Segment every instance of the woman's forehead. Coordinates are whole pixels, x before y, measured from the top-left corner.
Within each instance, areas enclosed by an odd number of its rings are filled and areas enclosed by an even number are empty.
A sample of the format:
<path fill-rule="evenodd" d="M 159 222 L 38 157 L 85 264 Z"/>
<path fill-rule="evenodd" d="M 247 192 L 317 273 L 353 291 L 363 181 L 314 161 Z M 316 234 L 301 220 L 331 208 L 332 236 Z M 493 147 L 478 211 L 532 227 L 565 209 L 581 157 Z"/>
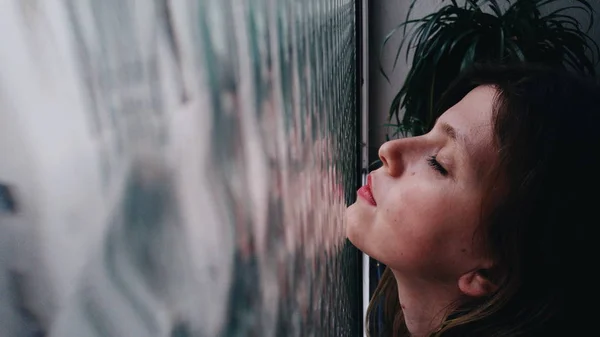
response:
<path fill-rule="evenodd" d="M 467 129 L 472 126 L 478 128 L 484 125 L 490 125 L 492 114 L 498 91 L 493 86 L 480 86 L 475 88 L 471 91 L 457 103 L 443 114 L 440 118 L 454 126 L 461 129 Z M 459 123 L 461 125 L 453 125 L 453 124 Z"/>

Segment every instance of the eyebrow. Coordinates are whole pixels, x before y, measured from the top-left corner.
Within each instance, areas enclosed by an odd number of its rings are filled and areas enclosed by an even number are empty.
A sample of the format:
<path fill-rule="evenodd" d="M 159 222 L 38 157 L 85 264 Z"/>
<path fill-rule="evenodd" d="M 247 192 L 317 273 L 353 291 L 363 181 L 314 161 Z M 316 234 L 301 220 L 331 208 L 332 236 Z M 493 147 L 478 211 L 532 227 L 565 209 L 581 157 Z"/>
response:
<path fill-rule="evenodd" d="M 458 138 L 456 129 L 449 124 L 445 122 L 440 122 L 440 126 L 442 130 L 447 136 L 448 137 L 454 140 L 458 140 L 456 139 Z"/>
<path fill-rule="evenodd" d="M 477 180 L 481 180 L 485 170 L 486 165 L 480 165 L 473 161 L 474 151 L 472 147 L 468 144 L 469 142 L 466 135 L 461 133 L 451 125 L 444 121 L 436 120 L 434 127 L 438 127 L 444 135 L 445 135 L 455 143 L 460 144 L 461 151 L 464 164 L 468 166 L 475 171 L 476 176 Z"/>
<path fill-rule="evenodd" d="M 444 134 L 454 142 L 459 144 L 463 151 L 466 156 L 470 153 L 466 138 L 463 134 L 459 133 L 455 128 L 446 122 L 442 121 L 436 122 L 441 130 L 443 134 Z"/>

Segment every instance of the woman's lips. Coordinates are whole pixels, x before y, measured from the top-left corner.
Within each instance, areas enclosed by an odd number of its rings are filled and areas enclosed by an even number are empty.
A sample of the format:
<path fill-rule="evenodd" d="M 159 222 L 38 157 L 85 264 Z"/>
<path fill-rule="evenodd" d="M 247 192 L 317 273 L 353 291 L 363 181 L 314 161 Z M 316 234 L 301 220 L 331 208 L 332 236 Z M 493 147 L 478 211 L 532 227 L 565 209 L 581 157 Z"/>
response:
<path fill-rule="evenodd" d="M 377 205 L 372 193 L 371 188 L 371 176 L 369 175 L 367 179 L 367 184 L 363 186 L 358 190 L 357 194 L 361 197 L 367 201 L 372 205 L 375 206 Z"/>

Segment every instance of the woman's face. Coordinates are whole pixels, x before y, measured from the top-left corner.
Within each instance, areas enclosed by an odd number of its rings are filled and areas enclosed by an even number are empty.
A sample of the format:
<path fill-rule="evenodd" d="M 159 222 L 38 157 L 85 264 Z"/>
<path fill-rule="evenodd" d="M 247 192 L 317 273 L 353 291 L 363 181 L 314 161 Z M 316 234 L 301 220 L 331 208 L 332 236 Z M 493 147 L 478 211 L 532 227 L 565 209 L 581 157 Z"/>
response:
<path fill-rule="evenodd" d="M 481 203 L 487 190 L 488 174 L 496 158 L 493 145 L 491 117 L 496 90 L 488 86 L 482 86 L 475 89 L 442 115 L 431 132 L 422 136 L 390 141 L 381 146 L 379 153 L 383 166 L 369 175 L 369 188 L 363 187 L 358 193 L 358 200 L 346 210 L 347 234 L 353 244 L 370 256 L 392 268 L 396 273 L 421 279 L 455 280 L 463 274 L 480 267 L 486 259 L 481 241 L 474 235 L 481 219 Z"/>

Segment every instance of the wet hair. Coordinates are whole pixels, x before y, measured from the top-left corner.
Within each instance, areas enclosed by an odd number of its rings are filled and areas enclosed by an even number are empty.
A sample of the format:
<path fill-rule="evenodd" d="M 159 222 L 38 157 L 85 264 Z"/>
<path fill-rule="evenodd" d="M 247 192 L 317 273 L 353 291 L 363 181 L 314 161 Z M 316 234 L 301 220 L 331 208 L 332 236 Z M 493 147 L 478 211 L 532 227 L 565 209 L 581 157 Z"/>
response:
<path fill-rule="evenodd" d="M 595 328 L 595 311 L 587 308 L 596 306 L 596 281 L 591 272 L 596 265 L 595 253 L 597 216 L 600 169 L 598 157 L 600 146 L 600 88 L 594 79 L 578 77 L 565 71 L 534 65 L 521 64 L 516 66 L 477 66 L 467 71 L 453 83 L 439 104 L 439 114 L 454 105 L 477 86 L 493 86 L 497 91 L 492 119 L 497 160 L 482 211 L 482 221 L 478 231 L 495 266 L 484 275 L 500 287 L 490 296 L 454 306 L 434 336 L 577 336 L 593 332 Z M 374 294 L 367 316 L 371 336 L 407 336 L 408 332 L 403 319 L 394 278 L 387 269 Z"/>

